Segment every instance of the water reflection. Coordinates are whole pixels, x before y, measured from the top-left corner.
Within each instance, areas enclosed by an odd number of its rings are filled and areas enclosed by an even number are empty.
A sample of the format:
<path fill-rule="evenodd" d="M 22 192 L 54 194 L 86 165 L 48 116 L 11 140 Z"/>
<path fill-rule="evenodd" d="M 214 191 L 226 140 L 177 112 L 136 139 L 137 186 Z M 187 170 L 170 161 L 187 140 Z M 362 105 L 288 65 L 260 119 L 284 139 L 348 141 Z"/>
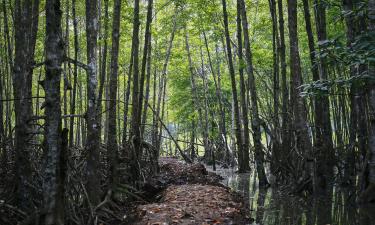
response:
<path fill-rule="evenodd" d="M 375 207 L 372 205 L 358 207 L 355 202 L 356 196 L 352 190 L 336 188 L 328 191 L 328 195 L 319 199 L 310 197 L 299 197 L 287 194 L 286 191 L 279 190 L 275 188 L 263 189 L 258 188 L 256 176 L 255 172 L 244 174 L 236 174 L 233 169 L 219 169 L 215 172 L 224 177 L 223 184 L 242 194 L 248 200 L 246 203 L 250 209 L 249 214 L 254 224 L 265 225 L 359 225 L 375 225 Z"/>

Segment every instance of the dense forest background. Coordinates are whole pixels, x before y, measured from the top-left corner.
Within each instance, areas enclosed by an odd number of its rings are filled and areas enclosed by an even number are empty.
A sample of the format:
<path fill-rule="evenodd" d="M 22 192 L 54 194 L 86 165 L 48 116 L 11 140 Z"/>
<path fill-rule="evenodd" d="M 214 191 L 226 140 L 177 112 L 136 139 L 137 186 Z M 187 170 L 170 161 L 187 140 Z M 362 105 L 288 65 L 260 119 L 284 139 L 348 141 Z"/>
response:
<path fill-rule="evenodd" d="M 237 166 L 240 174 L 256 169 L 259 187 L 286 186 L 294 193 L 323 195 L 330 199 L 334 185 L 351 186 L 359 203 L 375 201 L 375 47 L 375 0 L 369 0 L 155 0 L 142 1 L 102 0 L 2 0 L 0 19 L 0 189 L 2 205 L 21 210 L 18 220 L 42 216 L 45 224 L 95 224 L 95 211 L 109 199 L 125 202 L 137 199 L 137 191 L 143 187 L 147 179 L 157 173 L 159 156 L 177 156 L 190 163 L 197 159 L 218 166 Z"/>

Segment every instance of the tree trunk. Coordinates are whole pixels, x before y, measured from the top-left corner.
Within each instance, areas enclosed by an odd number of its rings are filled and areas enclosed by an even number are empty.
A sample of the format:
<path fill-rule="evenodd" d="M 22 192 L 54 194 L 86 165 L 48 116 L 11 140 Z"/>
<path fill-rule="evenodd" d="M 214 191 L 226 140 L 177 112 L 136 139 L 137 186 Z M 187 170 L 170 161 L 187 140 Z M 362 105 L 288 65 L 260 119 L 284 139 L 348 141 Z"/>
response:
<path fill-rule="evenodd" d="M 272 37 L 273 49 L 273 121 L 274 129 L 272 141 L 272 155 L 274 156 L 274 160 L 271 161 L 271 172 L 274 173 L 278 171 L 276 163 L 280 163 L 280 127 L 279 115 L 280 99 L 279 64 L 279 54 L 280 44 L 278 28 L 277 24 L 276 1 L 274 0 L 269 0 L 270 12 L 271 17 L 272 21 L 272 33 L 273 39 Z"/>
<path fill-rule="evenodd" d="M 146 79 L 146 90 L 144 102 L 142 120 L 142 127 L 141 131 L 142 137 L 143 137 L 145 130 L 147 119 L 147 111 L 149 102 L 150 90 L 151 71 L 151 62 L 152 64 L 151 57 L 152 47 L 151 43 L 151 39 L 150 37 L 149 44 L 147 58 Z"/>
<path fill-rule="evenodd" d="M 156 106 L 156 118 L 160 117 L 162 102 L 163 98 L 164 88 L 166 84 L 167 74 L 167 70 L 170 57 L 176 30 L 177 28 L 177 23 L 176 18 L 177 20 L 177 14 L 175 14 L 173 21 L 173 26 L 171 35 L 169 41 L 168 47 L 165 58 L 161 75 L 159 78 L 159 89 L 157 101 Z M 159 132 L 159 122 L 157 119 L 153 119 L 155 123 L 153 127 L 152 138 L 152 142 L 153 146 L 155 146 L 158 152 L 160 151 Z"/>
<path fill-rule="evenodd" d="M 99 135 L 101 138 L 102 124 L 103 124 L 102 119 L 102 103 L 104 88 L 106 83 L 107 65 L 108 42 L 107 40 L 108 36 L 108 29 L 109 31 L 108 24 L 109 17 L 108 14 L 108 9 L 109 7 L 108 0 L 104 0 L 104 35 L 99 39 L 103 39 L 99 41 L 103 40 L 104 44 L 103 48 L 99 50 L 101 54 L 102 58 L 100 63 L 100 57 L 99 60 L 100 68 L 99 78 L 100 76 L 100 81 L 98 95 L 97 105 L 99 129 Z M 109 115 L 109 111 L 112 109 L 108 109 L 108 101 L 105 101 L 105 106 L 106 106 L 105 110 Z"/>
<path fill-rule="evenodd" d="M 296 138 L 296 143 L 297 149 L 306 159 L 310 153 L 312 148 L 311 143 L 309 136 L 307 121 L 307 113 L 304 100 L 301 96 L 299 87 L 303 84 L 301 70 L 300 62 L 298 41 L 297 26 L 297 0 L 288 0 L 288 22 L 289 30 L 290 52 L 290 60 L 291 82 L 291 100 L 293 115 L 293 123 L 292 123 L 294 134 Z M 303 167 L 303 172 L 300 178 L 304 179 L 310 176 L 310 170 L 307 166 L 306 162 L 299 162 L 298 167 Z"/>
<path fill-rule="evenodd" d="M 316 161 L 316 172 L 315 192 L 322 193 L 329 191 L 328 185 L 333 182 L 334 152 L 332 138 L 332 134 L 329 97 L 325 95 L 321 96 L 317 96 L 315 100 L 315 121 L 316 139 L 314 148 L 314 152 L 317 158 Z M 318 37 L 318 41 L 321 42 L 327 39 L 326 22 L 326 12 L 324 2 L 320 0 L 314 0 L 315 10 L 316 25 Z M 327 81 L 328 72 L 327 63 L 321 57 L 318 66 L 319 64 L 319 77 L 321 81 Z"/>
<path fill-rule="evenodd" d="M 205 152 L 204 156 L 205 160 L 209 159 L 212 151 L 212 149 L 210 145 L 209 134 L 209 112 L 208 93 L 208 87 L 207 76 L 205 72 L 204 58 L 203 54 L 202 47 L 200 47 L 201 68 L 201 73 L 200 75 L 202 79 L 203 84 L 204 100 L 203 108 L 204 110 L 204 115 L 203 134 L 203 140 L 205 148 Z"/>
<path fill-rule="evenodd" d="M 39 7 L 39 0 L 15 0 L 15 19 L 14 23 L 15 29 L 15 56 L 13 70 L 13 86 L 15 118 L 15 140 L 16 158 L 15 167 L 17 202 L 23 209 L 30 208 L 27 206 L 32 206 L 31 199 L 31 189 L 29 184 L 32 183 L 32 176 L 33 172 L 30 163 L 30 155 L 33 151 L 32 142 L 34 138 L 33 134 L 33 128 L 31 118 L 33 113 L 32 106 L 32 98 L 31 94 L 32 82 L 32 67 L 34 60 L 34 52 L 36 39 Z"/>
<path fill-rule="evenodd" d="M 133 55 L 133 73 L 132 105 L 131 130 L 129 138 L 129 141 L 131 145 L 130 152 L 131 150 L 131 163 L 130 170 L 133 181 L 136 182 L 139 178 L 139 173 L 138 162 L 141 156 L 140 141 L 141 143 L 140 136 L 140 125 L 138 121 L 138 112 L 140 111 L 139 98 L 140 93 L 139 86 L 139 28 L 140 24 L 139 17 L 139 0 L 135 0 L 134 3 L 133 33 L 132 39 Z"/>
<path fill-rule="evenodd" d="M 149 0 L 148 2 L 147 13 L 146 24 L 144 42 L 143 56 L 142 60 L 141 71 L 140 82 L 138 103 L 139 107 L 137 121 L 143 129 L 142 118 L 142 109 L 144 97 L 144 83 L 146 75 L 146 69 L 147 59 L 149 52 L 148 48 L 151 48 L 150 42 L 151 38 L 151 28 L 153 9 L 153 0 Z M 142 138 L 143 134 L 140 130 L 140 135 Z"/>
<path fill-rule="evenodd" d="M 74 40 L 74 61 L 78 61 L 79 44 L 78 39 L 78 23 L 76 15 L 76 0 L 72 0 L 72 14 L 73 20 Z M 71 100 L 70 115 L 74 115 L 76 111 L 76 95 L 77 91 L 78 73 L 78 67 L 76 63 L 73 66 L 73 87 L 71 95 Z M 74 143 L 74 122 L 75 118 L 73 116 L 70 120 L 69 131 L 69 147 L 72 147 Z"/>
<path fill-rule="evenodd" d="M 259 114 L 258 110 L 257 95 L 255 80 L 250 42 L 248 31 L 248 26 L 245 1 L 243 0 L 239 0 L 241 5 L 240 6 L 241 10 L 242 24 L 244 32 L 244 39 L 246 59 L 247 64 L 246 65 L 246 70 L 248 74 L 249 78 L 249 85 L 251 102 L 252 110 L 251 108 L 252 120 L 252 124 L 253 136 L 255 152 L 255 160 L 257 169 L 259 184 L 260 187 L 264 187 L 268 185 L 267 177 L 266 177 L 264 165 L 264 156 L 263 149 L 261 141 L 261 134 Z"/>
<path fill-rule="evenodd" d="M 64 42 L 62 37 L 61 20 L 62 13 L 59 0 L 51 0 L 46 2 L 46 38 L 45 42 L 46 64 L 45 68 L 46 72 L 46 77 L 44 82 L 45 98 L 45 114 L 46 118 L 45 123 L 45 144 L 47 153 L 45 170 L 43 180 L 44 204 L 46 208 L 45 225 L 64 225 L 63 208 L 63 200 L 60 192 L 62 188 L 58 185 L 65 185 L 60 181 L 61 177 L 60 162 L 61 146 L 62 142 L 61 135 L 62 130 L 61 117 L 60 88 L 60 84 L 62 68 L 61 68 L 64 52 Z"/>
<path fill-rule="evenodd" d="M 100 183 L 101 179 L 100 173 L 99 154 L 100 138 L 99 133 L 98 108 L 96 94 L 98 82 L 97 77 L 98 72 L 97 69 L 98 62 L 97 61 L 97 49 L 98 27 L 98 23 L 99 19 L 98 14 L 98 0 L 86 0 L 86 24 L 87 46 L 87 63 L 88 67 L 87 74 L 87 119 L 87 138 L 86 147 L 88 152 L 87 157 L 87 186 L 86 186 L 89 198 L 92 205 L 96 205 L 99 203 L 101 195 Z"/>
<path fill-rule="evenodd" d="M 244 172 L 246 171 L 246 167 L 244 166 L 243 151 L 244 151 L 243 146 L 243 142 L 241 133 L 240 114 L 239 110 L 238 97 L 236 83 L 235 72 L 233 62 L 230 35 L 228 25 L 228 16 L 227 11 L 226 0 L 222 0 L 223 14 L 225 33 L 226 44 L 229 72 L 231 80 L 231 84 L 233 101 L 234 106 L 233 107 L 234 112 L 235 134 L 236 135 L 238 152 L 239 170 L 240 172 Z"/>
<path fill-rule="evenodd" d="M 282 103 L 282 120 L 281 135 L 282 145 L 280 163 L 285 163 L 287 159 L 285 157 L 291 146 L 290 139 L 290 115 L 288 111 L 289 99 L 289 93 L 287 83 L 287 75 L 286 52 L 285 35 L 284 26 L 285 28 L 284 21 L 283 4 L 283 0 L 277 0 L 278 2 L 279 25 L 280 41 L 280 47 L 279 52 L 280 56 L 281 74 L 281 81 Z"/>
<path fill-rule="evenodd" d="M 370 122 L 369 143 L 369 155 L 370 155 L 368 163 L 368 169 L 369 173 L 368 178 L 368 185 L 366 189 L 361 195 L 360 199 L 364 202 L 370 202 L 375 200 L 375 84 L 373 80 L 369 83 L 369 98 L 368 102 L 370 110 L 369 113 Z M 375 0 L 369 0 L 368 5 L 368 28 L 369 32 L 375 32 Z M 371 78 L 375 78 L 375 63 L 370 61 L 369 68 L 369 75 Z"/>
<path fill-rule="evenodd" d="M 244 62 L 243 55 L 242 36 L 241 13 L 241 4 L 240 0 L 237 0 L 237 28 L 238 50 L 239 65 L 240 85 L 240 93 L 241 107 L 243 127 L 243 138 L 242 157 L 243 161 L 242 164 L 243 166 L 241 172 L 250 171 L 249 158 L 250 143 L 249 136 L 249 130 L 248 107 L 248 102 L 246 96 L 246 88 L 244 74 Z"/>
<path fill-rule="evenodd" d="M 111 64 L 111 68 L 110 85 L 109 83 L 110 91 L 109 95 L 110 99 L 109 103 L 108 124 L 108 134 L 107 147 L 108 155 L 107 153 L 109 170 L 108 173 L 109 188 L 111 189 L 115 187 L 116 183 L 116 173 L 118 157 L 117 131 L 116 122 L 117 115 L 116 114 L 117 100 L 118 66 L 119 45 L 120 35 L 120 28 L 121 0 L 116 0 L 113 7 L 112 39 Z"/>

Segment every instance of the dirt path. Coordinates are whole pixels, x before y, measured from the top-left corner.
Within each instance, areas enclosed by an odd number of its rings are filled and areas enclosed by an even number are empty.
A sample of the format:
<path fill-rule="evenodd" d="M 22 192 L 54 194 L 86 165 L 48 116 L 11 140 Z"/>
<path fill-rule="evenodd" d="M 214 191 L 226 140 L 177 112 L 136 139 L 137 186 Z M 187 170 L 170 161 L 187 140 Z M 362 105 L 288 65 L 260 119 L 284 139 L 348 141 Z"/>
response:
<path fill-rule="evenodd" d="M 208 172 L 202 164 L 187 164 L 172 158 L 162 158 L 160 161 L 160 174 L 149 185 L 150 188 L 163 190 L 158 195 L 156 202 L 151 204 L 143 205 L 137 207 L 137 212 L 139 219 L 136 225 L 169 225 L 173 224 L 186 225 L 226 224 L 247 224 L 246 210 L 240 196 L 221 184 L 219 176 Z"/>

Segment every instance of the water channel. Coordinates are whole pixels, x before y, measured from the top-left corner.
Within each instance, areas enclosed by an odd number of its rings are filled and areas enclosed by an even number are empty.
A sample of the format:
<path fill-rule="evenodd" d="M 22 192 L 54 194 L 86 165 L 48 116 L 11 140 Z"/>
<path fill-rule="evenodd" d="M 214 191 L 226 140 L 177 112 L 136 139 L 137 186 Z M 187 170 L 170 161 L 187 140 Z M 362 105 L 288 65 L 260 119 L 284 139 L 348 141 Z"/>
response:
<path fill-rule="evenodd" d="M 274 188 L 270 188 L 263 190 L 258 188 L 255 172 L 244 174 L 237 174 L 234 169 L 224 169 L 220 168 L 215 171 L 224 178 L 222 183 L 227 186 L 243 195 L 250 209 L 249 214 L 252 224 L 267 225 L 362 225 L 375 225 L 375 205 L 369 205 L 359 207 L 356 203 L 356 197 L 353 191 L 345 188 L 333 187 L 332 196 L 324 199 L 320 199 L 304 196 L 297 196 L 290 194 L 285 191 Z M 212 167 L 207 166 L 207 169 L 212 172 Z"/>

